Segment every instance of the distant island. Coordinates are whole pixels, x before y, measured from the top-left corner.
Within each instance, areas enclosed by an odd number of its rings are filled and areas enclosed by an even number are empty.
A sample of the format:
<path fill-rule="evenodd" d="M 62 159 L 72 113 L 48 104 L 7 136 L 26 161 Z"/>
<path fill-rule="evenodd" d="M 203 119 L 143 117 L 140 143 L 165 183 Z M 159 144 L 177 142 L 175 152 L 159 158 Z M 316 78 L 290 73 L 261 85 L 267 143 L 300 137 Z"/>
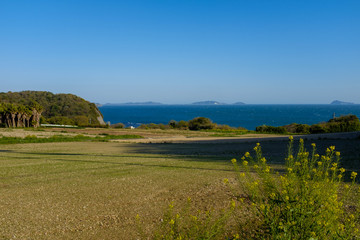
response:
<path fill-rule="evenodd" d="M 195 102 L 191 104 L 194 105 L 245 105 L 245 103 L 243 102 L 238 102 L 231 104 L 224 103 L 216 101 L 201 101 L 199 102 Z"/>
<path fill-rule="evenodd" d="M 134 105 L 155 105 L 153 106 L 160 105 L 245 105 L 245 103 L 244 102 L 240 102 L 230 103 L 231 104 L 215 101 L 202 101 L 184 104 L 166 104 L 158 102 L 148 101 L 146 102 L 135 102 L 117 103 L 109 103 L 101 104 L 97 103 L 96 105 L 97 107 L 110 106 L 115 106 Z"/>
<path fill-rule="evenodd" d="M 243 102 L 235 102 L 237 103 L 233 103 L 233 105 L 245 105 L 245 103 Z"/>
<path fill-rule="evenodd" d="M 134 102 L 118 103 L 107 103 L 104 105 L 108 106 L 125 105 L 162 105 L 164 104 L 157 102 L 150 101 L 146 102 Z"/>
<path fill-rule="evenodd" d="M 338 101 L 340 100 L 336 100 L 332 102 L 331 101 L 331 105 L 354 105 L 355 103 L 348 102 Z"/>
<path fill-rule="evenodd" d="M 193 105 L 227 105 L 226 103 L 222 103 L 215 101 L 201 101 L 199 102 L 195 102 L 191 104 Z"/>

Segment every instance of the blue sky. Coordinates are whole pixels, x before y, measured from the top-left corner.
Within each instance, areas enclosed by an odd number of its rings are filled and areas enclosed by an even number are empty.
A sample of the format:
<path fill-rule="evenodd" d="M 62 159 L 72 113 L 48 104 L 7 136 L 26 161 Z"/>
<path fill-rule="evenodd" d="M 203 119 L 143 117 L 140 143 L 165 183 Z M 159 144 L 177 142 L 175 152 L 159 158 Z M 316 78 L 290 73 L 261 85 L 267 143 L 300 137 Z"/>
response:
<path fill-rule="evenodd" d="M 34 1 L 0 0 L 0 91 L 42 90 L 57 93 L 73 93 L 93 102 L 104 103 L 115 103 L 135 101 L 156 101 L 166 103 L 188 103 L 205 100 L 215 100 L 228 103 L 240 101 L 247 103 L 328 103 L 335 99 L 360 103 L 360 1 L 305 0 L 299 1 L 242 0 L 234 1 L 193 0 L 143 1 L 94 1 L 88 0 Z"/>

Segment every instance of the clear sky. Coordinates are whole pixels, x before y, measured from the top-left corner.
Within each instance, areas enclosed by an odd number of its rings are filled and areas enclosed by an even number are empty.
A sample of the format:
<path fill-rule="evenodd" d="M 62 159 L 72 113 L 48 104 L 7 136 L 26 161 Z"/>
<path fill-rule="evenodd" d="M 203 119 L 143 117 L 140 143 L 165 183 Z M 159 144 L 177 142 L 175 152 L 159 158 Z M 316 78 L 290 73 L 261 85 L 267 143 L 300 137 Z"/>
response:
<path fill-rule="evenodd" d="M 63 0 L 59 1 L 45 0 L 0 0 L 0 91 L 42 90 L 57 93 L 73 93 L 93 102 L 104 103 L 117 103 L 135 101 L 156 101 L 164 103 L 190 103 L 196 101 L 213 100 L 229 103 L 240 101 L 247 103 L 329 103 L 335 99 L 360 103 L 360 1 L 334 0 L 236 0 L 166 0 L 123 1 Z"/>

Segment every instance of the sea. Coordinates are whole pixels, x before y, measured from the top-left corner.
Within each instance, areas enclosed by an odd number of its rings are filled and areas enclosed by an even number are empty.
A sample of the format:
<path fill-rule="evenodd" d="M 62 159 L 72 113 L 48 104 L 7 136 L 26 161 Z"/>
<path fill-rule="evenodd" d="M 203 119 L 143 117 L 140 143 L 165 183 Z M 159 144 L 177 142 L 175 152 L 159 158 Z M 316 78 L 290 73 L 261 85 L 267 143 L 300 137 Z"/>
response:
<path fill-rule="evenodd" d="M 314 124 L 330 120 L 334 116 L 338 117 L 344 115 L 353 114 L 360 117 L 360 104 L 348 105 L 333 105 L 329 104 L 317 105 L 299 105 L 295 104 L 289 105 L 255 105 L 247 104 L 245 105 L 104 105 L 99 108 L 104 117 L 104 121 L 112 124 L 119 123 L 123 123 L 127 127 L 137 127 L 143 124 L 153 123 L 158 124 L 160 123 L 165 124 L 172 120 L 178 121 L 183 120 L 187 121 L 197 117 L 206 117 L 210 119 L 215 123 L 228 125 L 232 127 L 242 127 L 252 131 L 258 126 L 264 125 L 275 126 L 281 126 L 293 123 L 306 124 Z"/>

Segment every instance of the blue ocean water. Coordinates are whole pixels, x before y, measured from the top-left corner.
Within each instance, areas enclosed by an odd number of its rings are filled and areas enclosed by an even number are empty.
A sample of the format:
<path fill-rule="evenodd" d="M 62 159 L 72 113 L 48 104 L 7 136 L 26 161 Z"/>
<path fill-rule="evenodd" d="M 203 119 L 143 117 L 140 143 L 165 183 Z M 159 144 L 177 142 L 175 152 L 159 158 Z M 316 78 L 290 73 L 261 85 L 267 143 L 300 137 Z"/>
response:
<path fill-rule="evenodd" d="M 154 105 L 106 105 L 99 108 L 103 115 L 106 122 L 110 121 L 112 124 L 121 122 L 128 126 L 138 126 L 142 124 L 154 123 L 158 124 L 161 123 L 166 124 L 171 120 L 179 121 L 182 120 L 189 120 L 199 116 L 209 118 L 214 122 L 220 124 L 226 124 L 233 127 L 243 127 L 250 130 L 254 130 L 258 126 L 263 125 L 280 126 L 293 123 L 312 124 L 327 121 L 332 118 L 334 113 L 337 116 L 352 114 L 356 115 L 360 118 L 360 105 L 267 105 L 250 105 L 245 105 Z"/>

